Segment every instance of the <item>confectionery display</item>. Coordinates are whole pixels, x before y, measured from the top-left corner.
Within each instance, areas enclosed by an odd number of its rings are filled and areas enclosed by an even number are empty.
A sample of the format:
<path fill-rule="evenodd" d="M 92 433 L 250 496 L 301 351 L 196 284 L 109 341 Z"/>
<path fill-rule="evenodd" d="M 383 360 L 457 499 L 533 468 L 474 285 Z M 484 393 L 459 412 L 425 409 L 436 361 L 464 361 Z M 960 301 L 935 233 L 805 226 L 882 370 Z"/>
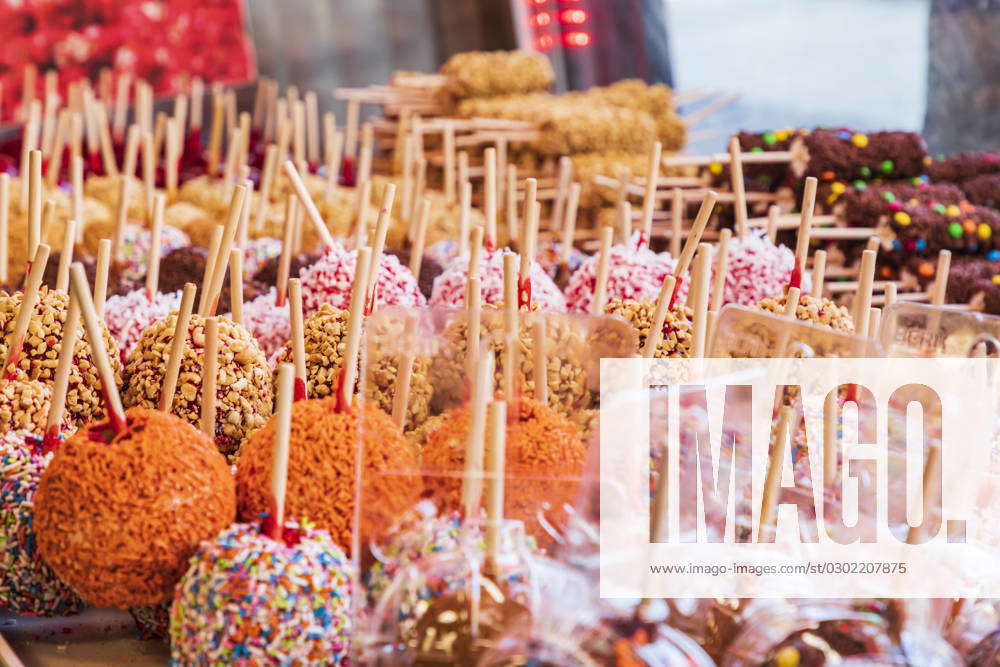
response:
<path fill-rule="evenodd" d="M 601 359 L 618 357 L 677 358 L 851 357 L 882 354 L 887 320 L 916 309 L 937 325 L 956 313 L 983 315 L 938 353 L 992 354 L 994 316 L 1000 316 L 1000 153 L 931 155 L 917 132 L 849 127 L 757 127 L 733 134 L 724 153 L 695 156 L 685 144 L 699 136 L 690 92 L 631 78 L 566 93 L 562 73 L 543 50 L 457 53 L 434 73 L 399 71 L 367 88 L 336 89 L 332 99 L 261 77 L 249 107 L 229 84 L 136 64 L 133 79 L 109 73 L 92 82 L 53 73 L 15 93 L 18 134 L 0 149 L 0 359 L 0 611 L 54 624 L 96 607 L 131 613 L 137 634 L 177 664 L 531 665 L 630 666 L 994 665 L 1000 652 L 1000 604 L 991 599 L 954 601 L 945 621 L 916 613 L 913 600 L 665 599 L 608 602 L 597 594 Z M 792 391 L 775 411 L 771 446 L 790 453 L 795 481 L 809 486 L 806 427 L 784 429 L 802 406 Z M 649 499 L 653 513 L 664 505 L 665 441 L 657 437 L 650 451 Z M 681 476 L 703 464 L 691 435 L 679 438 Z M 693 425 L 707 419 L 703 407 L 684 398 L 679 411 Z M 707 531 L 719 538 L 721 517 L 709 510 Z M 153 90 L 176 95 L 154 110 Z M 827 486 L 826 503 L 847 503 Z"/>

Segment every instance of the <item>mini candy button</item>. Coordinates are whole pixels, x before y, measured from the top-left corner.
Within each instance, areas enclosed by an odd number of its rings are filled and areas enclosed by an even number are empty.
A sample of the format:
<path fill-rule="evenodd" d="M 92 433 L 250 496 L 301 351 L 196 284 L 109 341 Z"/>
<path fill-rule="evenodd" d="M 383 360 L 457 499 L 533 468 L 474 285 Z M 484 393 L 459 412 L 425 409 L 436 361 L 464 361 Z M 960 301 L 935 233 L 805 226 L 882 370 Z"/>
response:
<path fill-rule="evenodd" d="M 948 225 L 948 234 L 954 238 L 960 238 L 963 234 L 963 228 L 961 224 L 956 222 L 953 222 Z"/>
<path fill-rule="evenodd" d="M 899 201 L 893 201 L 888 203 L 888 208 L 893 211 L 898 211 L 902 209 L 902 205 Z"/>
<path fill-rule="evenodd" d="M 899 225 L 906 226 L 911 223 L 911 218 L 907 212 L 903 211 L 899 211 L 894 214 L 893 218 Z"/>
<path fill-rule="evenodd" d="M 867 183 L 864 181 L 860 179 L 853 181 L 852 185 L 857 189 L 862 191 L 867 189 Z"/>
<path fill-rule="evenodd" d="M 915 248 L 917 251 L 921 251 L 927 248 L 927 244 L 926 240 L 922 239 L 916 241 Z"/>
<path fill-rule="evenodd" d="M 891 173 L 894 168 L 894 161 L 886 159 L 882 162 L 880 166 L 882 172 L 887 173 Z"/>
<path fill-rule="evenodd" d="M 723 169 L 722 163 L 714 162 L 709 165 L 709 171 L 714 175 L 718 175 L 722 173 Z"/>
<path fill-rule="evenodd" d="M 786 129 L 782 129 L 774 132 L 774 137 L 779 141 L 784 141 L 788 139 L 791 130 Z"/>
<path fill-rule="evenodd" d="M 851 138 L 852 143 L 856 146 L 860 148 L 865 148 L 868 144 L 868 138 L 866 135 L 858 133 L 859 134 L 854 134 Z"/>
<path fill-rule="evenodd" d="M 976 224 L 971 220 L 967 219 L 963 221 L 962 226 L 965 233 L 972 234 L 976 232 Z"/>
<path fill-rule="evenodd" d="M 918 199 L 914 198 L 912 198 L 908 200 L 908 204 L 912 206 L 916 206 L 920 203 Z"/>
<path fill-rule="evenodd" d="M 860 169 L 860 174 L 866 179 L 871 177 L 872 173 L 870 168 L 866 166 L 862 166 Z"/>
<path fill-rule="evenodd" d="M 940 214 L 944 215 L 947 211 L 947 207 L 944 205 L 939 203 L 935 203 L 933 206 L 934 210 Z"/>
<path fill-rule="evenodd" d="M 835 176 L 834 172 L 829 170 L 827 171 L 822 172 L 821 177 L 824 180 L 833 180 Z"/>
<path fill-rule="evenodd" d="M 996 261 L 1000 260 L 1000 250 L 991 250 L 986 254 L 987 259 L 991 261 Z"/>
<path fill-rule="evenodd" d="M 916 248 L 916 242 L 913 240 L 909 240 L 908 242 L 907 240 L 905 247 L 907 251 L 914 251 Z"/>
<path fill-rule="evenodd" d="M 774 133 L 770 132 L 765 132 L 762 138 L 763 142 L 768 145 L 774 145 L 777 141 Z"/>
<path fill-rule="evenodd" d="M 950 217 L 958 217 L 961 213 L 961 209 L 956 205 L 949 205 L 946 209 L 946 214 Z"/>
<path fill-rule="evenodd" d="M 837 137 L 843 140 L 848 140 L 852 138 L 852 136 L 850 132 L 843 130 L 837 132 Z"/>
<path fill-rule="evenodd" d="M 892 246 L 894 250 L 898 250 L 902 248 L 902 244 L 897 240 L 893 240 L 892 242 Z"/>
<path fill-rule="evenodd" d="M 838 195 L 843 193 L 846 189 L 846 185 L 844 183 L 837 181 L 839 182 L 834 182 L 831 186 L 831 191 Z"/>
<path fill-rule="evenodd" d="M 751 147 L 750 152 L 755 153 L 760 153 L 764 152 L 764 148 L 757 146 L 756 146 L 752 148 Z"/>
<path fill-rule="evenodd" d="M 919 265 L 918 272 L 921 276 L 928 277 L 933 276 L 935 269 L 934 265 L 928 262 L 924 262 Z"/>
<path fill-rule="evenodd" d="M 896 199 L 894 193 L 888 191 L 883 193 L 883 198 L 888 202 L 894 202 Z"/>
<path fill-rule="evenodd" d="M 800 664 L 800 652 L 793 646 L 787 646 L 778 650 L 774 657 L 773 664 L 777 667 L 798 667 Z"/>
<path fill-rule="evenodd" d="M 995 275 L 991 277 L 991 282 L 996 285 L 1000 285 L 1000 275 Z"/>
<path fill-rule="evenodd" d="M 980 223 L 977 229 L 977 234 L 981 239 L 986 240 L 990 238 L 992 233 L 991 229 L 988 225 L 984 223 Z"/>

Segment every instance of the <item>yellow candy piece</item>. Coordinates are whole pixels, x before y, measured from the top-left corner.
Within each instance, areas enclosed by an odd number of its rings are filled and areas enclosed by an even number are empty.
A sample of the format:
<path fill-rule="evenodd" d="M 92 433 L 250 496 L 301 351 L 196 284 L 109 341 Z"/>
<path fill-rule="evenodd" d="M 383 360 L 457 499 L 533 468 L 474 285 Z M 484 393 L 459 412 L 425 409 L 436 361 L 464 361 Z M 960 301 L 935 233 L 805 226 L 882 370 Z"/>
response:
<path fill-rule="evenodd" d="M 956 205 L 949 205 L 946 209 L 946 214 L 951 217 L 955 217 L 960 216 L 961 212 L 960 208 Z"/>
<path fill-rule="evenodd" d="M 831 186 L 831 190 L 836 194 L 842 194 L 846 189 L 846 185 L 841 182 L 834 182 Z"/>
<path fill-rule="evenodd" d="M 918 205 L 920 203 L 918 199 L 914 198 L 911 198 L 908 202 L 909 205 L 914 206 Z"/>
<path fill-rule="evenodd" d="M 1000 285 L 1000 275 L 994 275 L 991 280 L 992 284 Z"/>
<path fill-rule="evenodd" d="M 856 146 L 862 148 L 866 147 L 869 141 L 867 136 L 863 134 L 858 133 L 853 135 L 851 139 L 852 143 Z"/>
<path fill-rule="evenodd" d="M 797 667 L 800 663 L 800 653 L 795 647 L 787 646 L 780 649 L 774 656 L 774 664 L 778 667 Z"/>
<path fill-rule="evenodd" d="M 708 167 L 710 172 L 714 175 L 718 175 L 722 173 L 723 169 L 723 165 L 717 162 L 713 162 Z"/>
<path fill-rule="evenodd" d="M 786 140 L 789 136 L 789 131 L 784 129 L 774 131 L 774 135 L 777 141 L 781 142 Z"/>
<path fill-rule="evenodd" d="M 992 233 L 991 229 L 988 225 L 984 223 L 980 223 L 977 230 L 977 233 L 980 238 L 985 240 L 990 238 Z"/>
<path fill-rule="evenodd" d="M 899 224 L 905 226 L 910 224 L 911 220 L 910 215 L 903 211 L 899 211 L 894 214 L 894 220 Z"/>

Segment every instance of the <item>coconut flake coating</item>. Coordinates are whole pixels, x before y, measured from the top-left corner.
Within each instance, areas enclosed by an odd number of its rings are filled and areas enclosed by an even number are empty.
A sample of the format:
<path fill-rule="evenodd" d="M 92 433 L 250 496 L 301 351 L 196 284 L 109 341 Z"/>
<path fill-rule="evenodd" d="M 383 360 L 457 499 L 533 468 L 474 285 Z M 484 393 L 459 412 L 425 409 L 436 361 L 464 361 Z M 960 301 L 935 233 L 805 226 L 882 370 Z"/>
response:
<path fill-rule="evenodd" d="M 216 537 L 203 543 L 190 561 L 190 566 L 177 588 L 170 615 L 171 658 L 173 664 L 274 664 L 347 665 L 351 627 L 350 606 L 351 566 L 343 552 L 325 531 L 303 528 L 296 543 L 287 545 L 262 534 L 257 524 L 240 523 L 227 528 Z M 294 524 L 287 524 L 286 530 L 300 531 Z"/>
<path fill-rule="evenodd" d="M 667 253 L 653 253 L 647 246 L 637 249 L 639 235 L 635 232 L 628 243 L 611 246 L 606 294 L 609 301 L 615 299 L 642 301 L 657 299 L 664 278 L 673 272 L 676 261 Z M 594 295 L 599 257 L 595 254 L 583 262 L 570 278 L 565 291 L 566 303 L 571 312 L 589 312 Z M 686 279 L 679 289 L 679 298 L 685 298 L 687 291 Z"/>
<path fill-rule="evenodd" d="M 39 300 L 31 319 L 18 366 L 30 380 L 37 380 L 50 387 L 53 383 L 63 336 L 63 325 L 67 316 L 69 296 L 65 293 L 48 289 L 43 286 L 39 293 Z M 66 409 L 73 423 L 79 425 L 103 417 L 104 412 L 100 379 L 92 356 L 89 342 L 81 319 L 79 324 L 66 401 Z M 0 292 L 0 358 L 6 358 L 8 345 L 23 295 L 18 292 L 12 295 Z M 102 323 L 102 333 L 117 383 L 120 384 L 121 363 L 117 345 Z"/>
<path fill-rule="evenodd" d="M 467 288 L 469 256 L 463 255 L 452 260 L 442 274 L 435 279 L 430 301 L 430 305 L 436 307 L 463 307 Z M 483 251 L 477 276 L 481 279 L 482 293 L 482 304 L 487 305 L 497 305 L 503 302 L 503 257 L 506 251 Z M 541 265 L 533 261 L 529 275 L 531 284 L 531 300 L 543 310 L 555 312 L 566 312 L 566 301 L 558 288 Z"/>
<path fill-rule="evenodd" d="M 33 521 L 35 495 L 40 477 L 51 459 L 53 454 L 42 454 L 39 440 L 24 432 L 10 431 L 0 441 L 0 558 L 0 607 L 14 613 L 44 616 L 64 615 L 79 612 L 83 607 L 83 603 L 73 590 L 59 579 L 39 555 Z"/>
<path fill-rule="evenodd" d="M 275 288 L 271 288 L 268 292 L 244 304 L 243 309 L 243 324 L 256 340 L 267 359 L 271 359 L 274 355 L 289 339 L 291 334 L 289 308 L 286 298 L 286 305 L 276 306 L 276 300 L 277 294 Z"/>
<path fill-rule="evenodd" d="M 116 295 L 106 299 L 104 319 L 111 335 L 117 343 L 121 360 L 124 363 L 138 342 L 142 334 L 150 325 L 167 317 L 171 312 L 179 309 L 182 292 L 158 293 L 151 299 L 147 296 L 145 289 L 138 289 L 121 296 Z"/>
<path fill-rule="evenodd" d="M 789 283 L 794 265 L 794 252 L 783 245 L 779 246 L 771 242 L 762 234 L 750 233 L 741 238 L 735 236 L 729 243 L 727 254 L 727 268 L 724 286 L 723 304 L 734 303 L 741 305 L 751 306 L 766 298 L 782 294 L 785 286 Z M 806 275 L 802 286 L 807 287 Z"/>
<path fill-rule="evenodd" d="M 350 303 L 356 260 L 356 250 L 347 251 L 340 243 L 334 243 L 320 259 L 302 273 L 303 307 L 307 316 L 316 311 L 324 303 L 328 303 L 336 308 L 347 309 Z M 376 307 L 395 305 L 409 307 L 421 307 L 427 304 L 412 273 L 393 255 L 386 253 L 381 260 L 377 282 Z"/>
<path fill-rule="evenodd" d="M 416 503 L 420 485 L 416 477 L 417 459 L 415 451 L 388 416 L 376 409 L 352 407 L 344 412 L 336 412 L 336 398 L 319 400 L 301 400 L 293 403 L 287 482 L 286 515 L 329 531 L 335 543 L 346 548 L 351 544 L 355 496 L 354 465 L 357 441 L 362 441 L 364 449 L 362 466 L 363 494 L 362 526 L 365 537 L 383 535 L 402 513 Z M 239 519 L 253 522 L 270 511 L 273 503 L 270 486 L 276 419 L 272 419 L 246 442 L 238 459 L 236 477 Z"/>
<path fill-rule="evenodd" d="M 167 601 L 199 543 L 215 535 L 235 519 L 235 487 L 227 463 L 204 434 L 169 414 L 140 408 L 126 410 L 127 429 L 106 442 L 111 432 L 107 422 L 92 424 L 62 442 L 41 477 L 36 494 L 34 523 L 39 551 L 46 563 L 89 604 L 121 608 Z"/>
<path fill-rule="evenodd" d="M 219 330 L 216 424 L 215 441 L 220 451 L 227 455 L 235 453 L 244 439 L 263 425 L 273 410 L 273 391 L 270 368 L 263 353 L 250 333 L 244 328 L 225 318 L 218 318 Z M 175 311 L 166 318 L 155 323 L 145 331 L 127 362 L 122 400 L 126 407 L 136 406 L 155 409 L 159 402 L 166 362 L 172 344 L 177 315 Z M 191 315 L 171 413 L 196 426 L 200 424 L 206 317 Z"/>

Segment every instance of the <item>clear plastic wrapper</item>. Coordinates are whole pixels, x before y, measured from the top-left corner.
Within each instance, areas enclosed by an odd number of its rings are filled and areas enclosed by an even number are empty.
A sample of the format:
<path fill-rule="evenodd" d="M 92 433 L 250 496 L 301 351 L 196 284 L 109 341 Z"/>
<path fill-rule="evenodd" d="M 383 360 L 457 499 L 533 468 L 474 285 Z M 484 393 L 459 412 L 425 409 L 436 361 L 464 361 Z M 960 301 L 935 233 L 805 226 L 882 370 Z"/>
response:
<path fill-rule="evenodd" d="M 881 341 L 887 355 L 895 357 L 914 357 L 937 356 L 964 357 L 969 356 L 997 356 L 1000 352 L 1000 317 L 947 307 L 915 303 L 897 302 L 884 311 L 882 319 Z"/>

